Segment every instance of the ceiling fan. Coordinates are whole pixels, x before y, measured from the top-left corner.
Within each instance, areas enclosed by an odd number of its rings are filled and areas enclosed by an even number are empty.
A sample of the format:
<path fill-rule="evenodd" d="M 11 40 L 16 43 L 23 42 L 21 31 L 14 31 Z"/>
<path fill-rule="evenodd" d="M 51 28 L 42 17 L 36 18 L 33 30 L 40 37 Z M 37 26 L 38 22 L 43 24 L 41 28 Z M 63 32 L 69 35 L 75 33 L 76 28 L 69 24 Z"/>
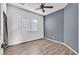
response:
<path fill-rule="evenodd" d="M 45 6 L 45 3 L 41 3 L 40 7 L 35 10 L 43 9 L 42 10 L 43 14 L 45 12 L 45 8 L 53 8 L 53 6 Z"/>
<path fill-rule="evenodd" d="M 43 13 L 45 12 L 45 8 L 53 8 L 53 6 L 45 6 L 46 3 L 41 3 L 39 8 L 35 9 L 37 10 L 41 9 Z M 20 3 L 18 4 L 25 5 L 25 3 L 24 3 Z"/>

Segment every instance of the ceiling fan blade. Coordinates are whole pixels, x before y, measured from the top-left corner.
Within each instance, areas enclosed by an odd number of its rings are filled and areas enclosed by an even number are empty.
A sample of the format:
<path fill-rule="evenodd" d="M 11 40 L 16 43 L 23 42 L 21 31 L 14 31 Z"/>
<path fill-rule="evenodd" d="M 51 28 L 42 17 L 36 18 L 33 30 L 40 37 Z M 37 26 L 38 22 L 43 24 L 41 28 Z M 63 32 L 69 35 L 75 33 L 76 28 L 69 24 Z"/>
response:
<path fill-rule="evenodd" d="M 38 10 L 42 8 L 40 8 L 35 9 Z"/>
<path fill-rule="evenodd" d="M 24 3 L 20 3 L 18 4 L 25 5 L 25 3 Z"/>
<path fill-rule="evenodd" d="M 53 8 L 53 6 L 44 6 L 44 8 Z"/>

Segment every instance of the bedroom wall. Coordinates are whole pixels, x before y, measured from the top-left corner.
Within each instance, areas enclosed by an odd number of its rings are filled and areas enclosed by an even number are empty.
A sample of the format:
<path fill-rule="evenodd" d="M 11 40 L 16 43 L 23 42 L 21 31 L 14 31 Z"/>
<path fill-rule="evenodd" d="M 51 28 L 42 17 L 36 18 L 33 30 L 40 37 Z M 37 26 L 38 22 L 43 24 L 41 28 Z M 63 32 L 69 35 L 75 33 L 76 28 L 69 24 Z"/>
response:
<path fill-rule="evenodd" d="M 64 41 L 65 43 L 76 51 L 78 52 L 78 6 L 75 2 L 74 4 L 71 3 L 67 5 L 64 9 Z"/>
<path fill-rule="evenodd" d="M 8 12 L 7 10 L 8 20 L 8 41 L 9 45 L 12 45 L 20 43 L 25 42 L 36 39 L 43 38 L 43 16 L 30 12 L 26 10 L 23 10 L 13 6 L 9 5 L 7 7 Z M 28 31 L 27 32 L 23 26 L 22 28 L 22 21 L 27 20 L 29 19 L 34 19 L 38 20 L 37 29 L 37 31 L 32 32 Z"/>
<path fill-rule="evenodd" d="M 57 40 L 58 41 L 59 41 L 63 42 L 64 40 L 64 32 L 63 34 L 64 30 L 64 10 L 62 9 L 60 10 L 46 16 L 45 17 L 45 37 Z"/>
<path fill-rule="evenodd" d="M 79 2 L 78 4 L 78 54 L 79 52 Z"/>
<path fill-rule="evenodd" d="M 1 2 L 0 4 L 0 41 L 1 39 Z"/>
<path fill-rule="evenodd" d="M 0 56 L 1 54 L 1 2 L 0 4 Z"/>
<path fill-rule="evenodd" d="M 78 43 L 79 45 L 78 40 L 78 4 L 76 3 L 72 4 L 74 3 L 69 3 L 64 9 L 57 11 L 51 14 L 46 16 L 45 19 L 45 37 L 51 38 L 51 39 L 55 38 L 55 40 L 59 41 L 64 42 L 73 49 L 77 52 L 78 52 Z"/>

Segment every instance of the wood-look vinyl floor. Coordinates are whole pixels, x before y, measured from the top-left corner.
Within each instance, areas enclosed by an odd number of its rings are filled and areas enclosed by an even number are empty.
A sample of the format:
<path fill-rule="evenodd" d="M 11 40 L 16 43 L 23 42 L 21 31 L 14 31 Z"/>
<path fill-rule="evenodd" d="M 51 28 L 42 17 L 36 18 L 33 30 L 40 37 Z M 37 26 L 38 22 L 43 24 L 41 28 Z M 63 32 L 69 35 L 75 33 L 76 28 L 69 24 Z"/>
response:
<path fill-rule="evenodd" d="M 48 40 L 47 40 L 43 38 L 42 39 L 34 40 L 32 41 L 19 44 L 7 47 L 4 52 L 5 55 L 77 55 L 73 52 L 68 48 L 62 44 Z"/>

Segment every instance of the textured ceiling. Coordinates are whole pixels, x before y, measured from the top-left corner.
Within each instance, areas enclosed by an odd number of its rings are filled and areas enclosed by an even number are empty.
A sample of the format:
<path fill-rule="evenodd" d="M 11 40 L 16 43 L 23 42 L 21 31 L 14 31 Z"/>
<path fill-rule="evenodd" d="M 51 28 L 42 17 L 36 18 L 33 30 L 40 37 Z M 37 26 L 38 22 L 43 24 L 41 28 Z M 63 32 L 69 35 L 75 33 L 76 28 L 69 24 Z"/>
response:
<path fill-rule="evenodd" d="M 36 9 L 40 7 L 40 3 L 24 3 L 24 5 L 23 5 L 19 3 L 10 3 L 10 5 L 13 5 L 20 8 L 31 11 L 32 12 L 43 15 L 47 15 L 61 9 L 65 7 L 68 3 L 47 3 L 44 5 L 49 6 L 54 6 L 54 8 L 48 9 L 49 8 L 45 9 L 45 13 L 43 13 L 41 9 L 37 10 Z"/>

